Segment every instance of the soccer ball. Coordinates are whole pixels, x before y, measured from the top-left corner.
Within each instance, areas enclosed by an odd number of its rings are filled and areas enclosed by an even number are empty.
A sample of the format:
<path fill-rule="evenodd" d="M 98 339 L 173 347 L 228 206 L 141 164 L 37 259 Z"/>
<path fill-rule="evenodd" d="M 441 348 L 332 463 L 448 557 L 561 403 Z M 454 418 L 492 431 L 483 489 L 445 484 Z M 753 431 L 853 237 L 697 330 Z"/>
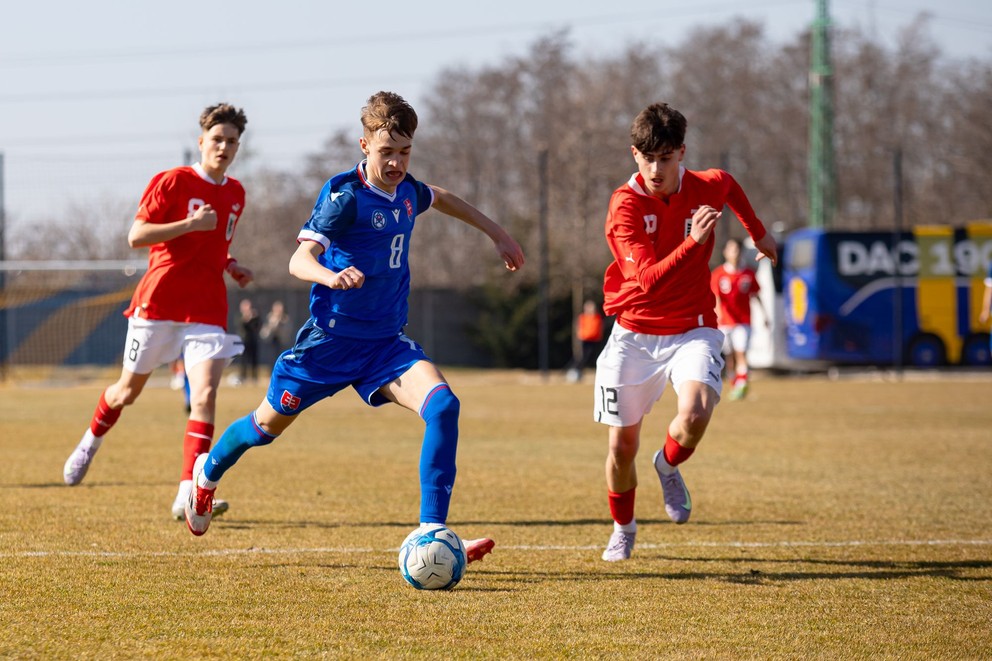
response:
<path fill-rule="evenodd" d="M 427 527 L 423 526 L 413 531 L 404 541 L 400 548 L 398 562 L 400 573 L 406 581 L 418 590 L 445 590 L 453 588 L 462 578 L 467 562 L 466 551 L 463 543 L 455 532 L 444 526 Z"/>

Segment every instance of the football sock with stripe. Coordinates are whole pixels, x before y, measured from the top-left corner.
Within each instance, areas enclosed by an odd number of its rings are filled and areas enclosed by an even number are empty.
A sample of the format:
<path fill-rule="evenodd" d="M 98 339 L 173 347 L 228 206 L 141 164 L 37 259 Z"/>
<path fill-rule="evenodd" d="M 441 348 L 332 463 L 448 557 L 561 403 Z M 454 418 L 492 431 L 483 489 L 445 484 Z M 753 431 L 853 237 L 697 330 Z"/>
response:
<path fill-rule="evenodd" d="M 209 452 L 214 432 L 214 425 L 206 422 L 190 420 L 187 423 L 184 439 L 184 461 L 180 480 L 191 480 L 193 467 L 196 457 L 201 453 Z"/>
<path fill-rule="evenodd" d="M 124 408 L 115 409 L 111 408 L 105 399 L 105 392 L 100 395 L 98 403 L 91 420 L 90 427 L 90 431 L 94 437 L 101 437 L 107 433 L 118 420 Z"/>
<path fill-rule="evenodd" d="M 456 471 L 455 461 L 458 437 L 458 420 L 460 409 L 460 402 L 446 383 L 439 383 L 428 394 L 420 410 L 420 414 L 426 424 L 421 452 L 420 467 L 421 498 L 420 521 L 427 523 L 442 523 L 446 522 Z"/>
<path fill-rule="evenodd" d="M 203 487 L 214 488 L 225 472 L 238 461 L 249 448 L 266 445 L 272 443 L 276 437 L 263 431 L 257 422 L 254 411 L 229 425 L 211 451 L 209 457 L 204 466 L 203 476 L 208 483 L 197 485 Z"/>

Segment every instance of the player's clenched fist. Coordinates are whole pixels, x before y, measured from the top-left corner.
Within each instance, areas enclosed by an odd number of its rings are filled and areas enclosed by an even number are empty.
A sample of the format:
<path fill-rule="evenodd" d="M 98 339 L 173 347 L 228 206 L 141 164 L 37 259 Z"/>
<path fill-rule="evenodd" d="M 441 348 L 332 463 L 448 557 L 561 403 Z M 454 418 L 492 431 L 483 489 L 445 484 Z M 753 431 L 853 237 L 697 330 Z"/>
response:
<path fill-rule="evenodd" d="M 217 214 L 210 204 L 205 204 L 197 209 L 191 217 L 192 221 L 192 227 L 194 231 L 210 231 L 216 228 L 217 222 Z"/>
<path fill-rule="evenodd" d="M 693 213 L 690 235 L 699 244 L 705 243 L 709 238 L 716 223 L 720 216 L 720 212 L 713 208 L 707 205 L 702 205 Z"/>
<path fill-rule="evenodd" d="M 346 290 L 354 288 L 360 288 L 364 282 L 365 276 L 362 272 L 353 266 L 350 266 L 345 269 L 335 274 L 332 279 L 329 285 L 331 289 L 335 289 Z"/>

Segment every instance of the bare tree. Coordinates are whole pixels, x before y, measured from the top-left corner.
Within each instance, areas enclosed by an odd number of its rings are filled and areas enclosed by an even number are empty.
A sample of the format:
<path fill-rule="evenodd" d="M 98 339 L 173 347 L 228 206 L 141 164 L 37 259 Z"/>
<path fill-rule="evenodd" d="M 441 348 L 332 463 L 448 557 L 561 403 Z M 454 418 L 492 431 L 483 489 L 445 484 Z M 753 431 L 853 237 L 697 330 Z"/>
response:
<path fill-rule="evenodd" d="M 14 229 L 8 237 L 8 258 L 30 260 L 116 260 L 141 258 L 144 254 L 129 248 L 127 241 L 127 233 L 134 217 L 134 201 L 105 197 L 94 203 L 72 202 L 61 216 L 53 216 L 48 219 L 28 224 L 24 223 L 13 224 Z"/>

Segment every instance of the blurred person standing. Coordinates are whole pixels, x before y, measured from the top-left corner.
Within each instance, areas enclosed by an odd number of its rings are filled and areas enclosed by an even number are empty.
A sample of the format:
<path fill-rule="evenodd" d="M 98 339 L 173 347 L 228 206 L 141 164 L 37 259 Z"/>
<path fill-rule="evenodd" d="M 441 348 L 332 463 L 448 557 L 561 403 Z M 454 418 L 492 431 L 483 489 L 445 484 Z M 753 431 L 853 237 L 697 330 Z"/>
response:
<path fill-rule="evenodd" d="M 246 298 L 241 300 L 239 307 L 238 330 L 244 346 L 244 352 L 239 358 L 239 371 L 234 384 L 239 385 L 249 383 L 253 384 L 257 382 L 258 372 L 261 322 L 260 316 L 252 301 Z"/>
<path fill-rule="evenodd" d="M 580 354 L 574 358 L 572 363 L 566 374 L 567 381 L 575 384 L 581 380 L 584 369 L 590 365 L 598 353 L 602 345 L 604 323 L 603 318 L 596 303 L 590 299 L 584 303 L 582 312 L 577 316 L 574 330 L 576 339 L 580 342 Z"/>
<path fill-rule="evenodd" d="M 265 358 L 266 362 L 274 362 L 277 356 L 291 345 L 293 328 L 291 319 L 285 309 L 284 303 L 280 300 L 276 300 L 272 304 L 261 327 L 260 337 L 268 349 Z"/>

